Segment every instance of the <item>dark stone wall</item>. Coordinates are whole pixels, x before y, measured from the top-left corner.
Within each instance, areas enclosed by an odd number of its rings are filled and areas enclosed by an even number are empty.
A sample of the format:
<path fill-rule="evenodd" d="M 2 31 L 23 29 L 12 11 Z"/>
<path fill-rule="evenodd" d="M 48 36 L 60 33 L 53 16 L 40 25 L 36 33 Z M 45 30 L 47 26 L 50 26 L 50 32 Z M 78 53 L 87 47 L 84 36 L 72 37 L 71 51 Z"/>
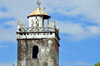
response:
<path fill-rule="evenodd" d="M 36 39 L 32 40 L 24 39 L 25 40 L 19 39 L 18 40 L 18 61 L 17 66 L 54 66 L 55 52 L 54 53 L 55 49 L 55 39 L 53 38 L 51 39 L 38 39 L 34 40 Z M 38 48 L 39 52 L 39 57 L 38 58 L 34 58 L 32 57 L 33 51 L 33 46 L 38 46 L 39 50 Z"/>

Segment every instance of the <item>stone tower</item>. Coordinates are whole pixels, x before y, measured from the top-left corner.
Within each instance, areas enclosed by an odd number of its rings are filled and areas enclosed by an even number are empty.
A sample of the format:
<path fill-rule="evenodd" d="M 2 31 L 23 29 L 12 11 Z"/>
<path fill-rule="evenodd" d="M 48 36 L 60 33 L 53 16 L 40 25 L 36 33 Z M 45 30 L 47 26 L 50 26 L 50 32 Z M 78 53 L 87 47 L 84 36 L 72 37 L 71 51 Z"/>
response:
<path fill-rule="evenodd" d="M 55 24 L 55 20 L 53 20 L 50 22 L 49 23 L 50 16 L 44 11 L 40 8 L 40 4 L 41 4 L 38 0 L 37 5 L 38 3 L 38 8 L 34 11 L 27 17 L 29 21 L 29 27 L 25 26 L 19 21 L 18 23 L 17 34 L 18 50 L 18 57 L 17 66 L 59 66 L 59 45 L 60 47 L 59 42 L 60 38 L 59 37 L 59 30 L 60 29 L 56 28 Z"/>

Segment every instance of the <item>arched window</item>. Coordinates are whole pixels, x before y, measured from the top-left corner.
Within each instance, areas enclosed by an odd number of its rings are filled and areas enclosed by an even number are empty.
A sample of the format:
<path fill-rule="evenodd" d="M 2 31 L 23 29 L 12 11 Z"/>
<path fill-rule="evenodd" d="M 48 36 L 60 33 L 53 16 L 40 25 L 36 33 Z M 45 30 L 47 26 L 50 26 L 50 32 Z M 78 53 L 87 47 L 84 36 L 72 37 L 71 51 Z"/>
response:
<path fill-rule="evenodd" d="M 33 46 L 33 52 L 32 55 L 33 53 L 32 57 L 34 58 L 38 58 L 39 49 L 38 46 L 34 45 L 36 46 Z"/>

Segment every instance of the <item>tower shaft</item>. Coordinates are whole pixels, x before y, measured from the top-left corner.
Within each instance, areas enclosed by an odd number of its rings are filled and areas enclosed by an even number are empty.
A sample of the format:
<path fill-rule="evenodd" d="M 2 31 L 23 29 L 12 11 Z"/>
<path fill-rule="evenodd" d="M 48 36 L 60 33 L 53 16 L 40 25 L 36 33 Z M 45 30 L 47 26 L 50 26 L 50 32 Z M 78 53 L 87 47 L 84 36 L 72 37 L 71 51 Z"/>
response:
<path fill-rule="evenodd" d="M 18 51 L 18 57 L 17 66 L 59 66 L 59 45 L 60 47 L 59 42 L 60 38 L 59 37 L 59 30 L 60 29 L 56 28 L 55 24 L 55 20 L 53 20 L 49 23 L 51 24 L 45 25 L 44 24 L 46 19 L 48 23 L 50 16 L 46 13 L 40 8 L 37 8 L 36 10 L 31 13 L 28 17 L 29 21 L 29 26 L 27 27 L 23 25 L 19 20 L 18 24 L 17 33 Z"/>

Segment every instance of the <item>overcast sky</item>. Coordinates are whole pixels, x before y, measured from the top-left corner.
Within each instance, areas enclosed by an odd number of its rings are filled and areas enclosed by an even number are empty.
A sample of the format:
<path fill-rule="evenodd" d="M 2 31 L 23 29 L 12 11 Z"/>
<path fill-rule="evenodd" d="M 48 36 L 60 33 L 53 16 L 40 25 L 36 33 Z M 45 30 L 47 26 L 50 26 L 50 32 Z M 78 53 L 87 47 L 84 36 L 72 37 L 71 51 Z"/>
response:
<path fill-rule="evenodd" d="M 60 57 L 59 55 L 60 61 L 59 59 L 60 66 L 93 66 L 96 62 L 100 62 L 100 41 L 100 4 L 100 0 L 41 0 L 41 6 L 42 10 L 45 6 L 46 7 L 45 11 L 51 16 L 51 19 L 49 20 L 55 19 L 56 23 L 56 26 L 59 27 L 60 31 L 60 39 L 61 37 L 60 44 L 61 44 L 60 49 Z M 17 21 L 20 20 L 26 25 L 28 26 L 28 21 L 27 16 L 33 11 L 37 8 L 36 1 L 37 0 L 0 0 L 0 37 L 0 66 L 11 66 L 13 63 L 16 64 L 17 58 L 17 43 L 16 39 Z"/>

